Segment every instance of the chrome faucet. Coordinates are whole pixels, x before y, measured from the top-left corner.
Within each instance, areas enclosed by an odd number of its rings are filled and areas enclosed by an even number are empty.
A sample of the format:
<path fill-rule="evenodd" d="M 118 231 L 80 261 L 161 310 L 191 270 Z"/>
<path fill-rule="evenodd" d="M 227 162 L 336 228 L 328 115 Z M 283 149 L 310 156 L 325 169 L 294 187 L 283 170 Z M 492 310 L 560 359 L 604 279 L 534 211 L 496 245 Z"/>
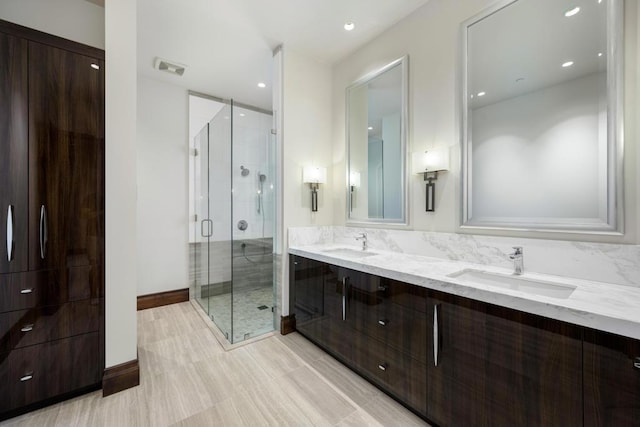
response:
<path fill-rule="evenodd" d="M 522 275 L 524 271 L 523 256 L 523 247 L 519 246 L 512 247 L 515 251 L 508 256 L 514 261 L 514 270 L 513 275 Z"/>
<path fill-rule="evenodd" d="M 368 246 L 367 237 L 367 233 L 361 233 L 360 236 L 355 238 L 357 240 L 362 240 L 362 249 L 363 251 L 367 250 Z"/>

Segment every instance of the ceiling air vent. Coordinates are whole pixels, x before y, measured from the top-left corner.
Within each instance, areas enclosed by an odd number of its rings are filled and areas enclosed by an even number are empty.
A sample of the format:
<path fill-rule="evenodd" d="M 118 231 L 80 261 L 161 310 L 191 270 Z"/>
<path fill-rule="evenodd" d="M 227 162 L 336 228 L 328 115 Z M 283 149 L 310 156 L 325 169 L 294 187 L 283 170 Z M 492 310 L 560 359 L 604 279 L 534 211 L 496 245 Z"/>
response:
<path fill-rule="evenodd" d="M 155 58 L 154 68 L 158 70 L 163 71 L 180 76 L 183 75 L 187 66 L 185 65 L 174 62 L 171 62 L 161 58 L 157 57 Z"/>

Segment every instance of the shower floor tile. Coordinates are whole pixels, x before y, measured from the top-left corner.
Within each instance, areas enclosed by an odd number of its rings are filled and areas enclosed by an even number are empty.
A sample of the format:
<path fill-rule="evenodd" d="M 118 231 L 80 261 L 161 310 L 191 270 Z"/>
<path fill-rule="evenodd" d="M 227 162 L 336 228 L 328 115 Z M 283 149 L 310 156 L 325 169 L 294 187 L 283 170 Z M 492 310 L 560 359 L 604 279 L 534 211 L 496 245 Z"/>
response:
<path fill-rule="evenodd" d="M 229 337 L 231 336 L 231 318 L 233 310 L 233 343 L 237 343 L 242 341 L 274 330 L 274 314 L 272 310 L 274 297 L 272 286 L 245 290 L 240 292 L 224 294 L 206 298 L 197 298 L 199 304 L 204 308 L 208 307 L 210 317 L 222 332 Z"/>

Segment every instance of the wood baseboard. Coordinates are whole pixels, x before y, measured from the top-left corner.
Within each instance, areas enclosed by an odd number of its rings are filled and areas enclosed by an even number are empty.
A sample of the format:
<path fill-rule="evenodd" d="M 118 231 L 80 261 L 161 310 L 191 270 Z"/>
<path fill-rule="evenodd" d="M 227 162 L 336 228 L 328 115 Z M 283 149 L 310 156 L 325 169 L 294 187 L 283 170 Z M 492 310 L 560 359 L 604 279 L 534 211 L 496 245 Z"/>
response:
<path fill-rule="evenodd" d="M 139 385 L 140 382 L 138 358 L 106 369 L 104 371 L 102 383 L 103 397 L 105 397 Z"/>
<path fill-rule="evenodd" d="M 189 301 L 189 289 L 187 288 L 157 293 L 138 296 L 137 299 L 137 310 L 142 310 L 152 308 Z"/>
<path fill-rule="evenodd" d="M 295 314 L 290 314 L 292 315 L 285 316 L 281 316 L 281 334 L 284 335 L 291 333 L 296 331 L 296 323 Z"/>

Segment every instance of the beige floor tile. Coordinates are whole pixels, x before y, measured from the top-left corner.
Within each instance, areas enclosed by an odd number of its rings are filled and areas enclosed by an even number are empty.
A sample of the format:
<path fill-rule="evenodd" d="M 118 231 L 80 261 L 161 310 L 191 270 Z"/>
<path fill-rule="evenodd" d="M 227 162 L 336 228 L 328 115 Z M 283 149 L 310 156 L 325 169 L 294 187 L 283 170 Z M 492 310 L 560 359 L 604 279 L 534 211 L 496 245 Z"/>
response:
<path fill-rule="evenodd" d="M 286 346 L 276 339 L 266 339 L 254 343 L 244 348 L 256 362 L 260 366 L 271 376 L 275 378 L 286 374 L 302 366 L 304 362 L 297 356 Z"/>
<path fill-rule="evenodd" d="M 385 427 L 381 424 L 374 418 L 366 412 L 360 409 L 345 418 L 339 422 L 336 426 L 341 427 Z"/>
<path fill-rule="evenodd" d="M 298 333 L 289 333 L 291 334 L 283 335 L 277 334 L 276 337 L 280 341 L 307 363 L 311 363 L 311 362 L 327 355 L 324 351 L 307 339 Z"/>
<path fill-rule="evenodd" d="M 381 394 L 362 408 L 364 411 L 382 425 L 387 426 L 420 427 L 429 426 L 429 424 L 391 398 L 385 394 Z"/>
<path fill-rule="evenodd" d="M 372 399 L 380 395 L 382 392 L 366 380 L 326 353 L 323 357 L 310 363 L 311 366 L 336 388 L 346 395 L 358 405 L 364 405 L 372 401 Z"/>

